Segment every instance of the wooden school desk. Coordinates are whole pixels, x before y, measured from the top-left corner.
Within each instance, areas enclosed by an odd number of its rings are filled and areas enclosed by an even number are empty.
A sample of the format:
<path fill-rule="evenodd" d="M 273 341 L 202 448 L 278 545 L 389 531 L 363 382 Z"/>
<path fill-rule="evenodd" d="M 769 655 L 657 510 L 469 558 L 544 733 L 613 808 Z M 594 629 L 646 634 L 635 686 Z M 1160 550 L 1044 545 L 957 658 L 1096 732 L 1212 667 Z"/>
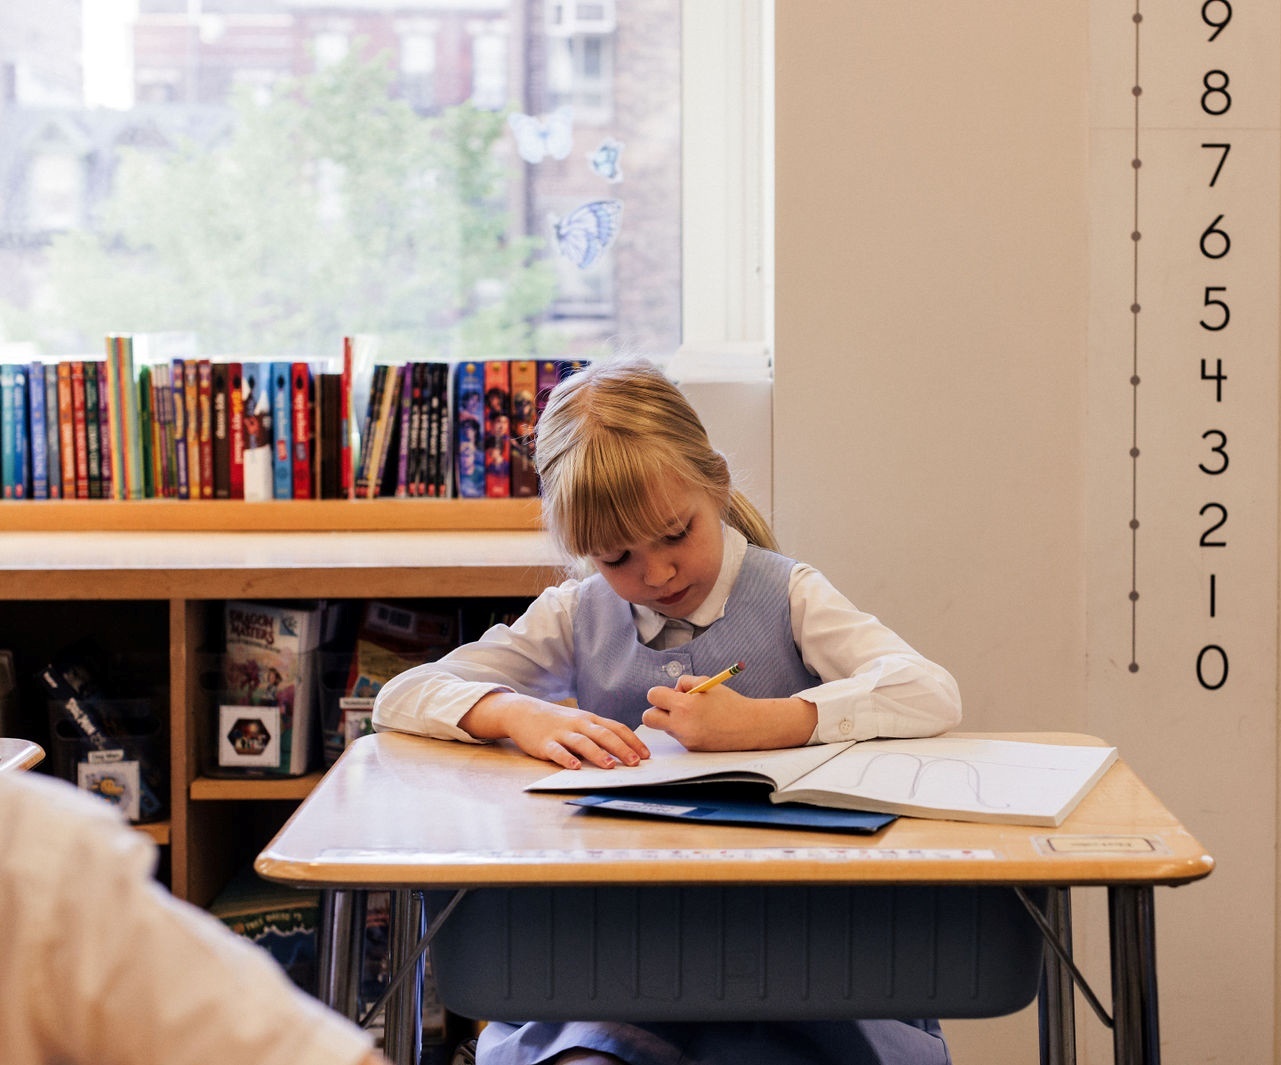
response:
<path fill-rule="evenodd" d="M 268 879 L 326 891 L 319 948 L 323 999 L 354 1017 L 359 901 L 367 890 L 393 891 L 393 965 L 421 958 L 426 921 L 420 889 L 446 889 L 445 903 L 426 930 L 443 1001 L 452 1007 L 450 982 L 484 979 L 479 1008 L 470 988 L 460 990 L 475 1016 L 534 1018 L 530 995 L 548 1018 L 618 1016 L 605 987 L 617 982 L 617 961 L 601 965 L 596 957 L 564 962 L 563 940 L 582 925 L 632 921 L 633 928 L 606 928 L 584 950 L 612 944 L 631 958 L 631 979 L 652 1019 L 677 1019 L 684 994 L 719 1016 L 735 973 L 694 974 L 695 950 L 658 969 L 670 977 L 644 990 L 641 957 L 654 932 L 642 925 L 656 910 L 685 909 L 684 933 L 726 935 L 768 908 L 786 926 L 798 913 L 816 919 L 831 911 L 830 894 L 811 905 L 811 892 L 895 892 L 883 913 L 938 911 L 961 899 L 960 912 L 979 914 L 954 937 L 947 917 L 919 942 L 906 925 L 883 937 L 892 962 L 881 980 L 910 995 L 922 991 L 931 1009 L 916 1013 L 863 1011 L 865 1001 L 831 1016 L 985 1016 L 1020 1008 L 1035 996 L 989 1006 L 979 976 L 961 974 L 961 991 L 948 991 L 956 974 L 933 974 L 960 954 L 998 952 L 1026 924 L 1036 941 L 1035 978 L 1041 975 L 1041 935 L 1049 944 L 1041 994 L 1042 1059 L 1052 1065 L 1071 1065 L 1075 1057 L 1070 887 L 1100 886 L 1108 890 L 1113 999 L 1111 1017 L 1086 984 L 1082 992 L 1112 1030 L 1118 1065 L 1159 1062 L 1153 888 L 1190 882 L 1210 873 L 1213 860 L 1119 759 L 1060 828 L 1043 828 L 902 818 L 874 837 L 719 826 L 589 815 L 565 804 L 565 796 L 521 790 L 553 769 L 505 744 L 470 745 L 385 733 L 356 740 L 260 855 L 255 869 Z M 777 970 L 749 974 L 748 1006 L 757 1017 L 798 1009 L 859 979 L 858 971 L 813 979 L 809 955 L 823 953 L 838 936 L 790 933 L 798 947 L 763 944 Z M 415 979 L 388 988 L 385 1048 L 394 1061 L 417 1061 Z M 992 737 L 1067 743 L 1098 743 L 1078 735 L 1021 734 Z M 731 919 L 700 907 L 699 891 L 717 892 L 722 907 L 735 905 Z M 499 960 L 480 952 L 503 921 Z M 783 973 L 797 948 L 807 954 L 799 976 Z M 665 892 L 663 906 L 640 905 L 641 892 Z M 776 986 L 792 994 L 783 1007 L 769 1005 Z M 1004 901 L 997 911 L 978 910 L 991 895 Z M 534 930 L 534 945 L 519 941 L 524 924 Z M 571 899 L 568 915 L 554 907 L 558 899 Z M 850 912 L 882 912 L 858 902 Z M 862 930 L 850 943 L 876 939 Z M 724 950 L 728 968 L 741 955 Z M 514 1000 L 524 1012 L 502 1012 Z"/>
<path fill-rule="evenodd" d="M 0 737 L 0 771 L 27 770 L 37 765 L 46 756 L 43 748 L 35 742 L 21 738 Z"/>

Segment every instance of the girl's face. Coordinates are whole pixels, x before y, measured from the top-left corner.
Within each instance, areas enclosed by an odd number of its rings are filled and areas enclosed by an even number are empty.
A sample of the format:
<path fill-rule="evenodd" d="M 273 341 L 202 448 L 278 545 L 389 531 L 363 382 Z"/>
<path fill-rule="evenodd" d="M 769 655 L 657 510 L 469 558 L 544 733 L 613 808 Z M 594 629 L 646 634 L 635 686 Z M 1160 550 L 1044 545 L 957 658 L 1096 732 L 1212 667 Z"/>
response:
<path fill-rule="evenodd" d="M 651 542 L 626 545 L 606 554 L 592 556 L 592 562 L 615 593 L 630 603 L 648 607 L 668 617 L 685 618 L 703 603 L 719 576 L 723 547 L 719 509 L 707 493 L 697 489 L 686 489 L 673 495 L 673 516 L 665 534 Z"/>

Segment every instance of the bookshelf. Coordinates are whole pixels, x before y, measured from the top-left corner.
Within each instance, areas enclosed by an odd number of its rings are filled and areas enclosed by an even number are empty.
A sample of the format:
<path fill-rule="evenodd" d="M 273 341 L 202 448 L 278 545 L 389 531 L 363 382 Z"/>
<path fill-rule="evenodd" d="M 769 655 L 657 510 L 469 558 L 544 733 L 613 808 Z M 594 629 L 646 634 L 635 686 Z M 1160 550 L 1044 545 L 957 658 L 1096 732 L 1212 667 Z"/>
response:
<path fill-rule="evenodd" d="M 200 656 L 208 645 L 222 601 L 229 599 L 467 599 L 533 597 L 561 577 L 560 558 L 538 524 L 537 500 L 375 500 L 268 503 L 167 501 L 0 503 L 0 644 L 22 653 L 20 670 L 38 670 L 41 658 L 79 635 L 153 655 L 157 698 L 168 704 L 169 819 L 138 827 L 166 848 L 169 886 L 175 895 L 206 906 L 236 868 L 250 860 L 320 777 L 318 772 L 300 778 L 223 780 L 200 775 L 200 749 L 210 696 L 200 686 Z"/>

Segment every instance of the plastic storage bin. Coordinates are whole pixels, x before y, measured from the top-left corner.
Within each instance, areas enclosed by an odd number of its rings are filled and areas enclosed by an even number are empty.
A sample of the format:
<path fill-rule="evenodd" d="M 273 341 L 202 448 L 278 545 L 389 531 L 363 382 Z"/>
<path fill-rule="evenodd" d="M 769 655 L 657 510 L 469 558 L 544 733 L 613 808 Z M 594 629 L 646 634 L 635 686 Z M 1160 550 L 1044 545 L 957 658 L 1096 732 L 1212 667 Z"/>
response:
<path fill-rule="evenodd" d="M 1017 1012 L 1037 994 L 1042 958 L 1041 934 L 1011 888 L 961 886 L 732 886 L 481 888 L 469 893 L 433 942 L 433 964 L 441 1000 L 449 1010 L 474 1018 L 525 1020 L 611 1019 L 646 1020 L 835 1019 L 857 1017 L 982 1017 Z"/>

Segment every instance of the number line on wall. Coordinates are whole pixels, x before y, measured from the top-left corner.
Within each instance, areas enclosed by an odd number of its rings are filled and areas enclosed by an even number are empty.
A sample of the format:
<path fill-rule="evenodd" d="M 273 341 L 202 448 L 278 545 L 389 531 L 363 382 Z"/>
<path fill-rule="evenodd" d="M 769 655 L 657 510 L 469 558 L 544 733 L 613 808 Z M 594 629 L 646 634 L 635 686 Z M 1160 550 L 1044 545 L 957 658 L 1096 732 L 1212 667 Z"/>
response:
<path fill-rule="evenodd" d="M 1141 241 L 1140 216 L 1140 178 L 1142 163 L 1140 151 L 1140 105 L 1142 90 L 1140 77 L 1141 41 L 1140 27 L 1143 19 L 1140 0 L 1136 0 L 1132 21 L 1134 29 L 1134 76 L 1132 90 L 1134 117 L 1132 168 L 1132 223 L 1131 240 L 1133 261 L 1131 310 L 1132 326 L 1131 375 L 1131 504 L 1130 527 L 1130 655 L 1129 672 L 1136 673 L 1139 668 L 1137 649 L 1138 615 L 1138 556 L 1140 523 L 1138 516 L 1139 476 L 1139 351 L 1139 316 L 1141 311 L 1140 294 L 1139 246 Z"/>

